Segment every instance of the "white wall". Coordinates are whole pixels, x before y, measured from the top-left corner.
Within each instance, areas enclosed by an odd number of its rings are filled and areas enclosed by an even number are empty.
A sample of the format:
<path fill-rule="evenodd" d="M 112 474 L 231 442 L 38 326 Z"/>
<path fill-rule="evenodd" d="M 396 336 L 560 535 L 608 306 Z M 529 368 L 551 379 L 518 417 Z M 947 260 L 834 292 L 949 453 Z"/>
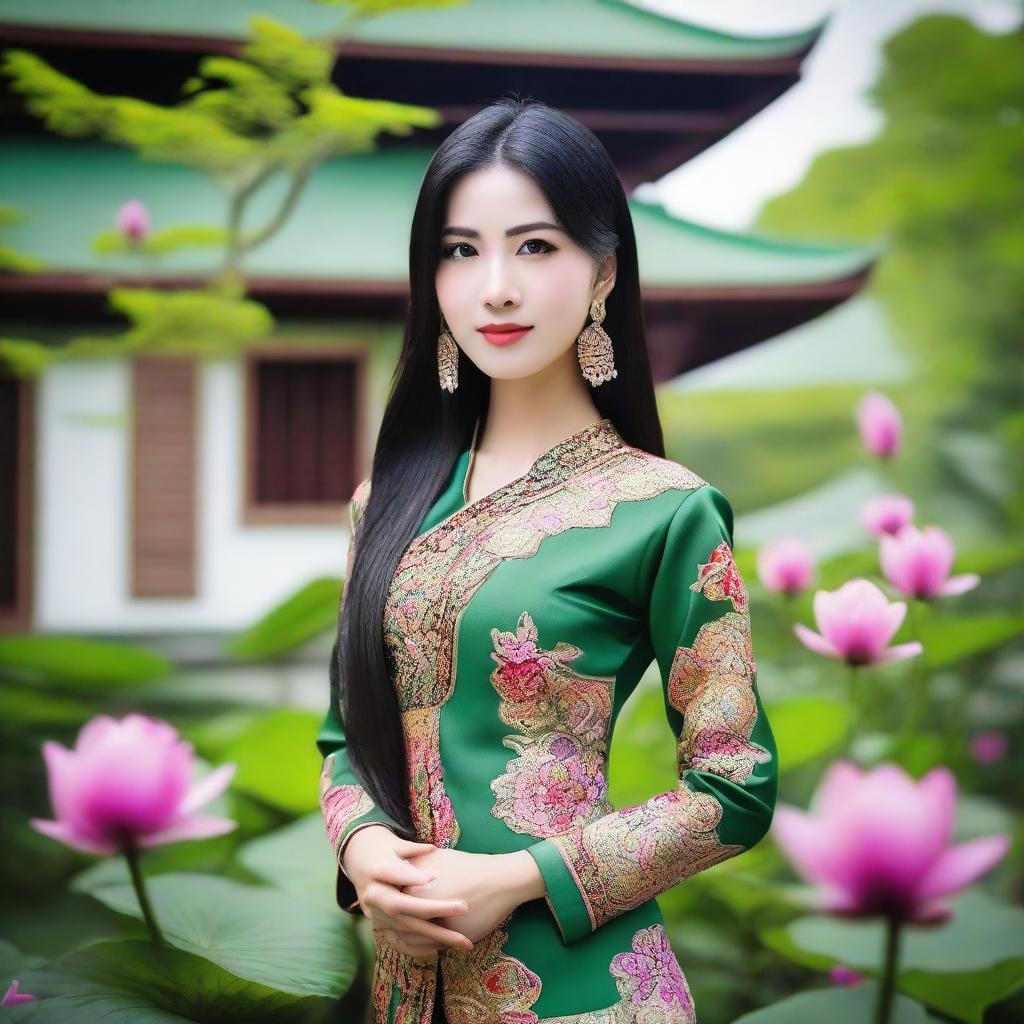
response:
<path fill-rule="evenodd" d="M 80 361 L 54 365 L 39 381 L 37 410 L 36 553 L 34 629 L 38 631 L 105 632 L 174 632 L 180 630 L 233 630 L 245 627 L 313 577 L 344 573 L 346 526 L 249 526 L 242 523 L 243 420 L 244 404 L 242 363 L 231 359 L 202 363 L 199 373 L 199 498 L 197 595 L 191 599 L 133 598 L 129 595 L 130 407 L 130 364 L 122 360 Z"/>

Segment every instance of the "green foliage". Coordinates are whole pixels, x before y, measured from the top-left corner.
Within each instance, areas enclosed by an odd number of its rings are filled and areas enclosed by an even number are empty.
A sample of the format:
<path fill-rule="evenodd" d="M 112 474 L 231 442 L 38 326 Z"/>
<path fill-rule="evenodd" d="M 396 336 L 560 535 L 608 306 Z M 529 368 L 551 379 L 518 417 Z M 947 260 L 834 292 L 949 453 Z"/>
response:
<path fill-rule="evenodd" d="M 225 226 L 176 226 L 135 241 L 104 231 L 93 243 L 103 253 L 130 252 L 150 260 L 188 246 L 223 247 L 224 262 L 210 289 L 161 293 L 143 289 L 114 289 L 110 304 L 133 320 L 132 329 L 107 337 L 78 337 L 60 351 L 60 358 L 107 357 L 154 350 L 226 357 L 269 334 L 274 322 L 265 307 L 244 299 L 243 258 L 275 235 L 287 221 L 309 179 L 322 161 L 334 156 L 372 151 L 381 132 L 406 137 L 416 128 L 438 126 L 441 115 L 432 108 L 347 96 L 331 82 L 338 38 L 313 40 L 268 16 L 250 17 L 249 36 L 239 58 L 220 55 L 202 57 L 196 74 L 183 83 L 181 102 L 169 108 L 131 97 L 100 95 L 23 48 L 5 50 L 0 68 L 31 113 L 42 119 L 50 131 L 70 137 L 95 137 L 134 149 L 143 159 L 182 164 L 211 177 L 230 199 Z M 25 339 L 0 340 L 0 358 L 13 373 L 37 377 L 50 361 L 42 348 Z M 287 191 L 265 223 L 247 227 L 246 207 L 265 184 L 282 173 L 288 176 Z M 350 28 L 356 20 L 406 4 L 357 3 L 339 30 Z M 8 250 L 0 250 L 0 260 L 19 269 L 35 269 L 30 261 Z M 439 4 L 423 2 L 407 5 L 425 7 Z"/>
<path fill-rule="evenodd" d="M 294 896 L 319 903 L 323 902 L 326 895 L 334 892 L 337 868 L 327 837 L 322 816 L 318 811 L 299 818 L 288 825 L 247 843 L 239 851 L 238 860 L 254 875 L 277 888 Z M 303 871 L 296 871 L 296 864 L 303 865 Z"/>
<path fill-rule="evenodd" d="M 309 582 L 241 634 L 230 641 L 227 646 L 228 651 L 239 658 L 252 659 L 272 657 L 286 652 L 322 633 L 336 623 L 343 580 L 336 578 L 319 578 Z"/>
<path fill-rule="evenodd" d="M 133 241 L 117 230 L 104 231 L 93 239 L 93 247 L 96 252 L 106 255 L 130 252 L 153 257 L 163 256 L 183 248 L 224 246 L 229 236 L 225 228 L 211 225 L 182 225 L 149 233 L 141 240 Z"/>
<path fill-rule="evenodd" d="M 866 144 L 832 150 L 817 157 L 801 185 L 766 204 L 757 226 L 771 231 L 805 236 L 808 231 L 856 240 L 889 234 L 893 244 L 871 283 L 909 339 L 917 369 L 916 391 L 931 409 L 915 426 L 939 436 L 966 428 L 1004 446 L 1001 461 L 1012 480 L 1001 510 L 1019 525 L 1024 518 L 1021 460 L 1012 458 L 1012 440 L 1020 440 L 1020 381 L 1024 379 L 1024 351 L 1018 339 L 1024 305 L 1024 205 L 1020 201 L 1021 166 L 1024 161 L 1024 36 L 1019 32 L 991 35 L 950 14 L 919 18 L 886 41 L 884 70 L 869 95 L 885 118 L 883 129 Z M 956 474 L 937 443 L 931 469 L 937 477 Z"/>
<path fill-rule="evenodd" d="M 89 640 L 71 636 L 11 634 L 0 638 L 0 670 L 4 675 L 42 684 L 81 691 L 106 690 L 119 687 L 134 687 L 161 679 L 170 672 L 170 664 L 162 657 L 137 647 Z"/>
<path fill-rule="evenodd" d="M 878 996 L 877 986 L 872 983 L 862 983 L 852 987 L 830 988 L 801 993 L 787 998 L 773 1005 L 737 1018 L 734 1024 L 818 1024 L 825 1019 L 831 1024 L 863 1024 L 874 1019 L 873 1015 Z M 928 1024 L 930 1019 L 922 1006 L 907 997 L 898 995 L 894 1001 L 890 1024 Z"/>
<path fill-rule="evenodd" d="M 284 709 L 263 715 L 244 730 L 225 752 L 226 759 L 239 765 L 232 785 L 251 793 L 270 805 L 295 813 L 306 813 L 318 807 L 317 787 L 310 781 L 316 778 L 321 764 L 314 745 L 314 738 L 322 716 L 303 711 Z"/>
<path fill-rule="evenodd" d="M 343 994 L 351 983 L 356 967 L 350 925 L 331 905 L 316 906 L 295 900 L 288 894 L 273 888 L 248 885 L 210 875 L 184 872 L 157 876 L 147 880 L 147 889 L 163 936 L 175 948 L 200 956 L 236 976 L 296 997 L 315 996 L 335 998 Z M 132 885 L 120 884 L 97 887 L 91 894 L 102 903 L 119 913 L 142 917 Z"/>
<path fill-rule="evenodd" d="M 995 612 L 987 614 L 954 616 L 945 615 L 938 619 L 929 620 L 922 625 L 921 638 L 925 648 L 923 656 L 929 668 L 939 668 L 949 666 L 1000 647 L 1024 634 L 1024 614 L 1002 613 Z"/>
<path fill-rule="evenodd" d="M 70 1024 L 101 1020 L 108 1024 L 172 1024 L 176 1022 L 199 1022 L 206 1024 L 328 1024 L 331 1005 L 321 998 L 301 998 L 239 976 L 204 957 L 172 946 L 159 948 L 144 939 L 118 942 L 100 942 L 83 949 L 65 954 L 46 966 L 20 972 L 20 991 L 39 996 L 38 1001 L 4 1009 L 5 1020 Z"/>
<path fill-rule="evenodd" d="M 902 932 L 899 988 L 928 1005 L 974 1024 L 981 1023 L 984 1008 L 1024 986 L 1024 909 L 999 904 L 975 888 L 949 901 L 955 912 L 951 920 L 943 926 L 907 928 Z M 823 916 L 801 917 L 784 928 L 764 930 L 761 939 L 780 954 L 814 969 L 825 970 L 835 963 L 860 971 L 879 972 L 884 951 L 884 924 L 875 920 L 855 921 Z"/>
<path fill-rule="evenodd" d="M 0 244 L 0 271 L 10 271 L 27 273 L 45 269 L 46 264 L 36 258 L 20 252 L 7 245 Z M 18 221 L 24 218 L 24 213 L 7 204 L 0 203 L 0 229 Z"/>
<path fill-rule="evenodd" d="M 118 288 L 111 291 L 109 301 L 111 307 L 125 315 L 134 324 L 127 331 L 107 336 L 76 336 L 61 351 L 61 359 L 86 358 L 102 358 L 139 352 L 186 353 L 209 357 L 234 355 L 246 345 L 263 339 L 272 330 L 273 320 L 268 310 L 261 303 L 211 291 L 182 289 L 173 291 L 143 288 Z"/>
<path fill-rule="evenodd" d="M 838 746 L 845 733 L 851 712 L 848 704 L 819 697 L 795 697 L 769 705 L 766 710 L 778 747 L 784 754 L 780 754 L 780 770 L 790 771 L 812 761 Z"/>
<path fill-rule="evenodd" d="M 0 337 L 0 365 L 6 365 L 10 372 L 19 377 L 32 378 L 39 377 L 58 356 L 58 351 L 31 339 L 9 338 Z"/>

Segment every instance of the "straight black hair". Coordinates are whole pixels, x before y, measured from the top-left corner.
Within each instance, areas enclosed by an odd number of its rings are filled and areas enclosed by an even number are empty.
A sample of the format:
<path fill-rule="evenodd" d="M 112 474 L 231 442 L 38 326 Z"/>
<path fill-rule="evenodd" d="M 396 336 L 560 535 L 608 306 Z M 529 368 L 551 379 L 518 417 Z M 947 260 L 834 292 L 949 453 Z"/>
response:
<path fill-rule="evenodd" d="M 409 262 L 410 298 L 402 346 L 392 381 L 372 462 L 369 495 L 356 527 L 354 564 L 345 588 L 330 668 L 331 699 L 344 725 L 351 767 L 376 805 L 405 829 L 405 838 L 432 841 L 432 837 L 416 836 L 410 808 L 405 739 L 398 700 L 386 659 L 382 626 L 388 589 L 401 558 L 418 533 L 420 524 L 450 478 L 459 455 L 469 446 L 477 419 L 485 423 L 491 380 L 459 351 L 458 386 L 453 394 L 441 389 L 436 365 L 440 317 L 435 281 L 449 194 L 463 174 L 501 164 L 528 174 L 545 195 L 566 233 L 600 265 L 615 250 L 617 263 L 615 283 L 606 300 L 604 327 L 612 341 L 617 377 L 594 388 L 593 399 L 601 415 L 609 418 L 626 443 L 663 458 L 665 453 L 645 338 L 634 230 L 623 186 L 605 147 L 587 127 L 538 100 L 508 95 L 479 111 L 451 133 L 434 153 L 422 180 L 411 227 Z"/>

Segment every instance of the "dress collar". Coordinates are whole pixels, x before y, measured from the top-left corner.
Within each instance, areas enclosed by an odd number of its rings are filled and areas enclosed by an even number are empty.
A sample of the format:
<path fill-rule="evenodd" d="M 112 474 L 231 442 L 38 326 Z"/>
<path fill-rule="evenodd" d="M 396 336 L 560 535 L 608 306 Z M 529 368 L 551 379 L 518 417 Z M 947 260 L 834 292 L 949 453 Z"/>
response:
<path fill-rule="evenodd" d="M 605 417 L 584 427 L 558 442 L 540 455 L 523 475 L 503 485 L 496 490 L 472 502 L 468 501 L 467 490 L 476 451 L 476 442 L 481 421 L 477 420 L 462 483 L 463 509 L 490 501 L 507 490 L 517 490 L 523 487 L 530 491 L 552 485 L 567 479 L 583 468 L 596 456 L 625 445 L 609 417 Z"/>

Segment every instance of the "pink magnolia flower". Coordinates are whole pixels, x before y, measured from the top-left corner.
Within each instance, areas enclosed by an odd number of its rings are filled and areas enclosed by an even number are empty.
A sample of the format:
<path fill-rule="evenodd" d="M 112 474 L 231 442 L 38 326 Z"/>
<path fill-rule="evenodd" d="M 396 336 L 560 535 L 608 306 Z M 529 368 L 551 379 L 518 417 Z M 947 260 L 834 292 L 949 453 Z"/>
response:
<path fill-rule="evenodd" d="M 116 219 L 117 227 L 130 241 L 137 242 L 142 240 L 148 235 L 150 228 L 150 219 L 146 207 L 137 199 L 129 199 L 119 208 Z"/>
<path fill-rule="evenodd" d="M 919 655 L 923 649 L 921 642 L 913 641 L 889 647 L 889 643 L 901 625 L 907 610 L 905 602 L 890 603 L 881 589 L 869 580 L 857 578 L 847 582 L 834 591 L 817 590 L 813 599 L 813 610 L 820 634 L 797 622 L 793 628 L 800 641 L 809 649 L 824 656 L 840 659 L 854 665 L 872 665 Z"/>
<path fill-rule="evenodd" d="M 14 979 L 9 986 L 0 1002 L 0 1006 L 4 1007 L 33 1001 L 37 1001 L 37 997 L 31 994 L 18 992 L 19 983 L 19 979 Z"/>
<path fill-rule="evenodd" d="M 949 576 L 955 556 L 955 546 L 948 534 L 939 526 L 927 526 L 922 531 L 911 525 L 906 525 L 894 536 L 885 536 L 880 540 L 879 549 L 880 564 L 886 578 L 906 596 L 921 599 L 958 595 L 970 590 L 980 583 L 980 575 L 973 573 Z"/>
<path fill-rule="evenodd" d="M 895 454 L 900 448 L 902 437 L 902 418 L 898 409 L 889 398 L 879 391 L 873 390 L 866 394 L 857 407 L 857 419 L 859 431 L 863 442 L 868 451 L 881 458 L 887 458 Z"/>
<path fill-rule="evenodd" d="M 760 580 L 765 589 L 772 592 L 791 595 L 804 591 L 808 586 L 814 573 L 814 559 L 808 547 L 798 538 L 782 538 L 763 546 L 758 550 L 756 558 L 756 570 Z"/>
<path fill-rule="evenodd" d="M 917 782 L 897 764 L 883 763 L 866 772 L 850 761 L 840 760 L 830 765 L 812 800 L 813 814 L 788 805 L 777 806 L 772 825 L 773 836 L 797 873 L 819 888 L 820 910 L 851 917 L 886 916 L 908 923 L 929 924 L 946 921 L 953 913 L 941 900 L 959 891 L 996 864 L 1009 849 L 1010 835 L 1000 834 L 951 845 L 957 790 L 956 779 L 947 767 L 938 765 Z"/>
<path fill-rule="evenodd" d="M 911 499 L 899 494 L 888 494 L 865 501 L 860 513 L 860 524 L 869 532 L 877 536 L 894 534 L 913 520 L 914 505 Z"/>
<path fill-rule="evenodd" d="M 998 762 L 1004 758 L 1009 747 L 1009 739 L 1006 733 L 998 730 L 993 730 L 979 733 L 972 738 L 969 744 L 969 752 L 972 759 L 979 764 L 988 764 Z"/>
<path fill-rule="evenodd" d="M 73 751 L 51 740 L 43 743 L 43 753 L 47 766 L 50 797 L 56 820 L 31 819 L 31 827 L 65 844 L 89 854 L 112 855 L 134 848 L 152 847 L 184 840 L 220 835 L 234 829 L 237 822 L 196 812 L 226 788 L 236 769 L 234 762 L 222 766 L 192 785 L 193 749 L 170 724 L 132 712 L 119 721 L 105 714 L 94 717 L 81 728 Z"/>
<path fill-rule="evenodd" d="M 835 964 L 829 972 L 829 978 L 834 984 L 844 986 L 853 986 L 863 980 L 864 975 L 852 970 L 841 964 Z"/>

